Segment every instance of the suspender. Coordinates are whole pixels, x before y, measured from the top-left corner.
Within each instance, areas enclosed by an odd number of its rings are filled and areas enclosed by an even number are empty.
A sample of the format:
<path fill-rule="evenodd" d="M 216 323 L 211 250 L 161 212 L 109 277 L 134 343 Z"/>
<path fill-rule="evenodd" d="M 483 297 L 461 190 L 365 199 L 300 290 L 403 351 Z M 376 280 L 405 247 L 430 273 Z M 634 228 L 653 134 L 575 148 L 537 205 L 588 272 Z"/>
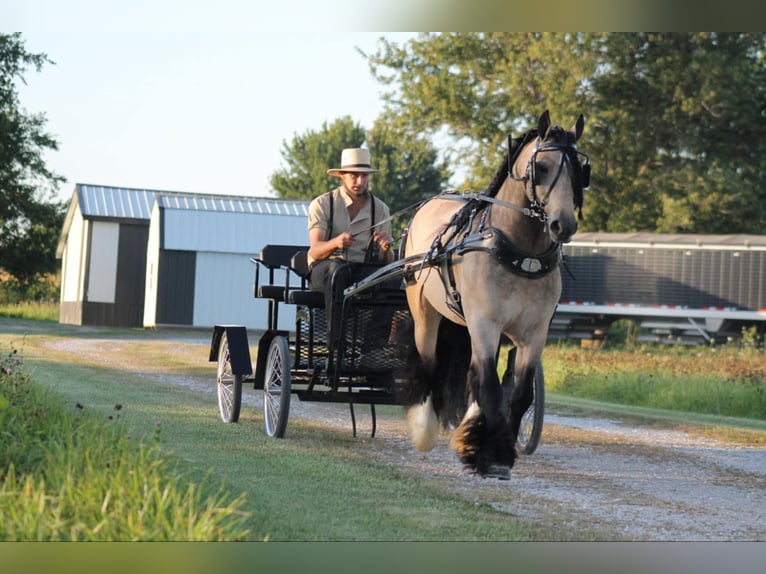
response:
<path fill-rule="evenodd" d="M 328 231 L 326 240 L 332 239 L 334 212 L 334 190 L 329 192 L 329 196 L 330 208 L 329 207 L 330 214 L 330 218 L 328 226 Z M 374 197 L 370 192 L 369 194 L 371 201 L 371 220 L 372 224 L 370 230 L 374 229 L 375 225 L 375 206 L 376 202 Z"/>

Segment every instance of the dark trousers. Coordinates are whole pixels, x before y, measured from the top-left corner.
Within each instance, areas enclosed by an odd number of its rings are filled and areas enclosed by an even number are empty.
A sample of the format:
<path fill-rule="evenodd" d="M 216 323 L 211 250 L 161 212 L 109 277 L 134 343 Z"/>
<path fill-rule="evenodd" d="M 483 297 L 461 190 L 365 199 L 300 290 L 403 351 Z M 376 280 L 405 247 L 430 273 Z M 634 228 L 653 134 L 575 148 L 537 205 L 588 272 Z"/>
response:
<path fill-rule="evenodd" d="M 327 318 L 327 326 L 328 342 L 334 328 L 337 337 L 340 333 L 340 323 L 342 314 L 343 292 L 351 283 L 351 274 L 347 261 L 340 259 L 327 259 L 316 262 L 311 268 L 310 283 L 312 290 L 323 293 L 325 301 L 325 310 Z"/>

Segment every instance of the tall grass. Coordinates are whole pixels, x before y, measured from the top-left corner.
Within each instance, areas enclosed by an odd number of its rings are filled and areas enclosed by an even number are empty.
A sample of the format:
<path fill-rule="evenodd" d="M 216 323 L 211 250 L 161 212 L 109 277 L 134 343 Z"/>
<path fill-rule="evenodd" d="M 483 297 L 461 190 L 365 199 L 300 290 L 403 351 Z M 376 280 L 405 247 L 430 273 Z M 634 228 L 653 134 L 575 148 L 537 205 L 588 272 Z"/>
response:
<path fill-rule="evenodd" d="M 677 348 L 646 346 L 630 349 L 602 349 L 584 350 L 568 345 L 552 345 L 546 349 L 544 357 L 546 389 L 553 393 L 626 405 L 762 420 L 766 419 L 766 355 L 763 350 L 748 347 L 694 348 Z"/>
<path fill-rule="evenodd" d="M 241 497 L 235 499 L 209 483 L 196 484 L 186 479 L 151 441 L 138 442 L 128 435 L 119 418 L 120 405 L 115 405 L 114 412 L 103 418 L 80 411 L 77 415 L 58 407 L 54 399 L 29 379 L 15 351 L 11 351 L 0 363 L 0 473 L 0 541 L 117 541 L 140 540 L 165 541 L 174 540 L 195 541 L 244 539 L 249 532 L 242 526 L 246 518 Z M 154 438 L 162 431 L 158 425 Z"/>
<path fill-rule="evenodd" d="M 59 321 L 59 303 L 43 301 L 24 301 L 26 302 L 0 304 L 0 317 L 15 318 L 43 321 Z"/>

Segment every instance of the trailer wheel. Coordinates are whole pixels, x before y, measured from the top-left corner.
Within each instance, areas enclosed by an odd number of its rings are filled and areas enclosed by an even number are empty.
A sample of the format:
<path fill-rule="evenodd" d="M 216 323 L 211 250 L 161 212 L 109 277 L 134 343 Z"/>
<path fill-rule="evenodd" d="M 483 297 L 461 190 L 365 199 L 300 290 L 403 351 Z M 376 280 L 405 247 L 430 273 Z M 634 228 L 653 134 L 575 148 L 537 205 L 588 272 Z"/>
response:
<path fill-rule="evenodd" d="M 269 346 L 265 369 L 264 384 L 264 418 L 266 434 L 271 437 L 278 438 L 284 437 L 289 413 L 291 386 L 291 379 L 289 351 L 287 339 L 283 336 L 275 336 Z"/>
<path fill-rule="evenodd" d="M 538 362 L 533 383 L 533 389 L 534 395 L 532 403 L 522 417 L 517 438 L 517 442 L 521 453 L 529 455 L 533 453 L 539 444 L 543 427 L 545 390 L 544 389 L 544 378 L 542 364 Z"/>
<path fill-rule="evenodd" d="M 227 334 L 222 332 L 218 353 L 217 388 L 218 402 L 220 415 L 223 422 L 230 423 L 234 423 L 238 422 L 241 406 L 243 376 L 239 375 L 233 374 L 232 369 L 230 349 Z"/>

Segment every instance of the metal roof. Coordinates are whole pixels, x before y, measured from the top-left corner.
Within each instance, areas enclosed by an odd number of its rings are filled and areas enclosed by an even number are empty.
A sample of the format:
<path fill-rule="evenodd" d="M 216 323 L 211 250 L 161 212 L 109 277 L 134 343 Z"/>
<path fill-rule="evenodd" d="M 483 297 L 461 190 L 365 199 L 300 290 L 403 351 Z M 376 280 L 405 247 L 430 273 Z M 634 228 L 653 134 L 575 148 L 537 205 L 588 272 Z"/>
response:
<path fill-rule="evenodd" d="M 273 198 L 265 198 L 188 193 L 83 184 L 77 184 L 76 192 L 81 214 L 87 218 L 107 218 L 149 220 L 155 199 L 161 208 L 195 211 L 211 211 L 233 213 L 295 216 L 304 217 L 308 215 L 309 200 L 289 200 Z"/>
<path fill-rule="evenodd" d="M 156 199 L 159 206 L 165 209 L 176 209 L 192 211 L 211 211 L 229 213 L 276 215 L 307 217 L 309 201 L 303 200 L 294 200 L 233 196 L 162 193 L 157 195 Z"/>
<path fill-rule="evenodd" d="M 110 218 L 149 220 L 156 192 L 151 190 L 113 187 L 82 184 L 77 184 L 76 188 L 81 214 L 87 218 L 99 217 Z"/>
<path fill-rule="evenodd" d="M 570 245 L 575 246 L 588 246 L 653 248 L 722 249 L 732 250 L 741 249 L 762 250 L 766 249 L 766 235 L 735 234 L 725 235 L 677 234 L 641 233 L 614 233 L 592 232 L 578 232 L 573 238 Z"/>

